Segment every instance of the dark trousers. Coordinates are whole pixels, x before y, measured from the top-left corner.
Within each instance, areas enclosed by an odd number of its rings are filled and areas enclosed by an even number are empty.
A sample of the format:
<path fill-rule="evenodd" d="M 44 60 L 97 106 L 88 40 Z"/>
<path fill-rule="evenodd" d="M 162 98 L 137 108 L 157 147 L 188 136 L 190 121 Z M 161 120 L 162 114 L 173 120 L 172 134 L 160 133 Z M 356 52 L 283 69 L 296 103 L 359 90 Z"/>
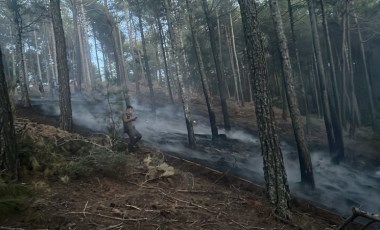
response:
<path fill-rule="evenodd" d="M 142 136 L 135 128 L 132 129 L 124 131 L 128 134 L 130 140 L 129 141 L 128 147 L 130 151 L 134 146 L 135 146 L 137 142 L 141 140 Z"/>

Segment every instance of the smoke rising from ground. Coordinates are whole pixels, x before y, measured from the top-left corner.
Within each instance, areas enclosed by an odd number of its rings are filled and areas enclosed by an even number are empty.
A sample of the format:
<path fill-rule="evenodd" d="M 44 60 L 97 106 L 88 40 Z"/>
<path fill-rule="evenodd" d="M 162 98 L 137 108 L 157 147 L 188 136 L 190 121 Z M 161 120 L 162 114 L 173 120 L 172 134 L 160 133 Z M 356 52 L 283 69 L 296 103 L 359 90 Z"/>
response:
<path fill-rule="evenodd" d="M 234 174 L 262 185 L 264 184 L 263 165 L 258 137 L 240 129 L 234 129 L 226 134 L 221 128 L 219 132 L 227 135 L 227 140 L 212 144 L 208 118 L 197 115 L 192 116 L 198 122 L 194 127 L 198 145 L 197 151 L 186 148 L 187 140 L 187 132 L 181 106 L 174 107 L 170 106 L 163 108 L 158 108 L 155 116 L 151 113 L 149 108 L 135 104 L 135 115 L 138 117 L 136 127 L 143 136 L 143 141 L 147 144 L 167 153 L 191 160 L 225 171 L 230 169 Z M 317 203 L 324 207 L 344 215 L 349 215 L 353 206 L 358 207 L 369 212 L 380 213 L 380 173 L 371 171 L 358 171 L 344 164 L 333 166 L 327 153 L 316 151 L 312 152 L 312 159 L 317 190 L 313 191 L 306 191 L 299 186 L 300 176 L 297 150 L 283 141 L 281 144 L 291 192 L 294 195 Z M 73 118 L 76 125 L 98 131 L 106 132 L 108 126 L 112 123 L 108 103 L 106 99 L 96 101 L 73 97 Z M 34 100 L 34 104 L 39 104 L 46 114 L 59 115 L 58 101 Z M 117 99 L 113 97 L 112 102 L 113 117 L 121 137 L 122 134 L 121 123 L 122 105 L 115 103 Z"/>

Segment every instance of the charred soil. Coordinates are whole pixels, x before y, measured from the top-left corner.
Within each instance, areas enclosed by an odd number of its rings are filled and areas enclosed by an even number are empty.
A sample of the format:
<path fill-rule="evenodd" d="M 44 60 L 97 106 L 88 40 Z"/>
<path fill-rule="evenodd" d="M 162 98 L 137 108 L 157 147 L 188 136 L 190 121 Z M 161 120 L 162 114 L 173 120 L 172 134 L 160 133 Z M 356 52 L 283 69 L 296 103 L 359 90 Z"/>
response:
<path fill-rule="evenodd" d="M 266 198 L 264 189 L 248 182 L 184 160 L 162 154 L 158 150 L 142 146 L 135 153 L 118 152 L 108 143 L 105 137 L 94 137 L 91 131 L 76 127 L 76 132 L 81 134 L 69 134 L 55 127 L 58 123 L 57 117 L 46 117 L 31 109 L 18 109 L 18 133 L 26 133 L 33 138 L 24 147 L 34 143 L 32 153 L 45 146 L 52 145 L 48 150 L 59 156 L 59 160 L 54 160 L 54 168 L 47 162 L 42 162 L 37 158 L 31 166 L 23 168 L 22 184 L 38 190 L 24 211 L 1 219 L 1 226 L 30 229 L 44 228 L 51 229 L 333 229 L 342 222 L 342 218 L 332 213 L 318 208 L 302 200 L 294 199 L 292 207 L 293 218 L 291 222 L 277 217 Z M 64 170 L 52 170 L 66 164 L 72 164 L 83 161 L 87 168 L 73 172 L 74 167 Z M 98 149 L 103 149 L 107 156 L 98 157 Z M 358 229 L 358 226 L 352 225 L 350 229 Z"/>

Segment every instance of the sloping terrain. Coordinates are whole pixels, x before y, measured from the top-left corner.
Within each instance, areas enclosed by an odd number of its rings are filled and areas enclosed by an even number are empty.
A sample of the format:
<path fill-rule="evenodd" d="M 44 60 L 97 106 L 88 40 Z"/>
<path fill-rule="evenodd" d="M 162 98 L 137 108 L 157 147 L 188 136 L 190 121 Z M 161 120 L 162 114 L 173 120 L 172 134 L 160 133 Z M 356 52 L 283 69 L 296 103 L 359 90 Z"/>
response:
<path fill-rule="evenodd" d="M 333 229 L 343 220 L 339 217 L 300 200 L 293 200 L 293 222 L 282 220 L 276 216 L 267 200 L 263 189 L 250 183 L 187 161 L 164 155 L 157 150 L 142 146 L 136 153 L 126 153 L 125 144 L 121 142 L 113 142 L 105 135 L 93 135 L 85 130 L 78 130 L 87 137 L 68 133 L 51 126 L 38 123 L 55 123 L 55 118 L 42 116 L 30 111 L 20 111 L 31 120 L 19 118 L 17 123 L 18 131 L 22 141 L 21 148 L 24 154 L 23 185 L 36 191 L 27 207 L 21 212 L 2 218 L 0 226 L 29 229 L 199 229 Z"/>

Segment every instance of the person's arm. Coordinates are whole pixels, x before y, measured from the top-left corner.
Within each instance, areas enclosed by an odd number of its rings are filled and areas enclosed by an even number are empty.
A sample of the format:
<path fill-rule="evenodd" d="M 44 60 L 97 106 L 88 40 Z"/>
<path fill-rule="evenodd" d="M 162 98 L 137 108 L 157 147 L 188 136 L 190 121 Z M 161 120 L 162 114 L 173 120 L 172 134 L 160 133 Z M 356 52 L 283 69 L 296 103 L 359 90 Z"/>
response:
<path fill-rule="evenodd" d="M 130 116 L 129 116 L 125 113 L 123 116 L 123 120 L 125 123 L 129 123 L 136 120 L 137 118 L 138 117 L 133 118 Z"/>

